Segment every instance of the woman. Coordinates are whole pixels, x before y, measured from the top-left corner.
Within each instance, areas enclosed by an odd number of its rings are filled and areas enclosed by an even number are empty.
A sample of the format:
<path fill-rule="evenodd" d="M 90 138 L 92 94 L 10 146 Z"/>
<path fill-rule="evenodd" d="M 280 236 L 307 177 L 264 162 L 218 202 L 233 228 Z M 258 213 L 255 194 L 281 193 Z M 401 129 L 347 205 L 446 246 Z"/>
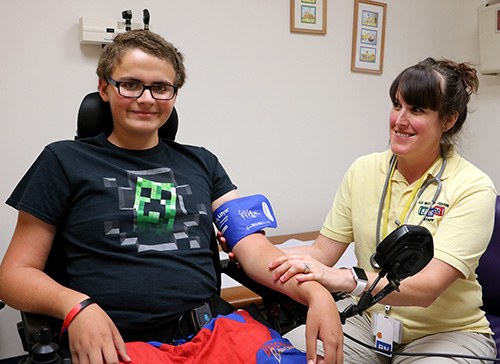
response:
<path fill-rule="evenodd" d="M 287 255 L 274 260 L 270 266 L 276 280 L 319 281 L 332 292 L 342 291 L 359 295 L 370 287 L 380 271 L 372 265 L 371 258 L 379 242 L 400 224 L 423 225 L 433 234 L 434 257 L 426 267 L 417 274 L 402 281 L 399 292 L 394 292 L 368 310 L 365 315 L 348 318 L 343 331 L 373 347 L 375 342 L 373 333 L 381 334 L 383 328 L 371 326 L 377 314 L 384 314 L 389 317 L 392 337 L 386 340 L 390 345 L 396 337 L 398 322 L 404 327 L 400 344 L 394 344 L 393 350 L 399 352 L 436 352 L 495 357 L 496 351 L 489 324 L 481 310 L 481 288 L 476 279 L 475 271 L 480 257 L 487 247 L 493 228 L 496 191 L 489 177 L 457 154 L 452 141 L 462 128 L 467 115 L 467 103 L 478 88 L 477 72 L 467 64 L 429 58 L 401 72 L 389 88 L 393 106 L 390 116 L 390 150 L 361 157 L 353 163 L 343 180 L 319 236 L 312 246 L 293 248 L 286 251 Z M 436 357 L 384 356 L 346 339 L 344 350 L 346 363 L 381 363 L 436 362 Z M 358 266 L 366 271 L 368 284 L 355 279 L 352 270 L 332 268 L 351 242 L 354 242 Z M 443 184 L 435 202 L 433 198 L 437 190 L 437 183 L 431 184 L 420 196 L 416 194 L 422 184 L 437 175 Z M 288 335 L 296 347 L 303 347 L 300 328 Z M 384 278 L 376 287 L 374 294 L 388 283 Z M 440 363 L 453 359 L 438 358 Z M 341 304 L 353 303 L 348 299 Z"/>

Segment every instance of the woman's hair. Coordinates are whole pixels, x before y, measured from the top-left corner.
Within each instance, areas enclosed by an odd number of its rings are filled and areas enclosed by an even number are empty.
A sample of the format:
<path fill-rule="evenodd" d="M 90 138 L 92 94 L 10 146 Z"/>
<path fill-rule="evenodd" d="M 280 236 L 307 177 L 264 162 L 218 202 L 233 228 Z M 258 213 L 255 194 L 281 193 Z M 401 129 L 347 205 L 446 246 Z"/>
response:
<path fill-rule="evenodd" d="M 176 73 L 175 86 L 182 87 L 186 78 L 186 73 L 183 61 L 183 55 L 170 43 L 160 36 L 150 31 L 138 29 L 140 30 L 133 30 L 117 35 L 112 43 L 108 44 L 103 50 L 100 57 L 97 68 L 97 74 L 99 78 L 107 82 L 111 75 L 114 69 L 121 61 L 127 51 L 135 49 L 139 49 L 146 53 L 164 60 L 172 65 Z"/>
<path fill-rule="evenodd" d="M 393 104 L 399 96 L 408 104 L 415 107 L 437 111 L 442 120 L 457 113 L 458 117 L 453 127 L 443 133 L 441 144 L 446 150 L 451 146 L 453 137 L 461 130 L 468 113 L 467 105 L 472 94 L 477 92 L 479 85 L 479 81 L 476 70 L 468 63 L 457 63 L 446 59 L 438 60 L 428 58 L 406 69 L 398 75 L 391 85 L 390 90 L 390 96 Z"/>

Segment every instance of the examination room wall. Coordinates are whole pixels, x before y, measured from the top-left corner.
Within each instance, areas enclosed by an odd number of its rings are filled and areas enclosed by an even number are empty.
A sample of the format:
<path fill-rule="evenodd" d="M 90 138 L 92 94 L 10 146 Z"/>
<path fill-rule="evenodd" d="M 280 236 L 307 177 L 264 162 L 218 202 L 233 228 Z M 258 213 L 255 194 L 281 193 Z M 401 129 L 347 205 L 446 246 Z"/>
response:
<path fill-rule="evenodd" d="M 120 19 L 122 10 L 132 9 L 135 23 L 142 20 L 142 9 L 148 8 L 151 14 L 151 28 L 175 44 L 185 55 L 188 77 L 187 82 L 180 92 L 176 104 L 180 119 L 178 142 L 205 146 L 217 155 L 239 189 L 241 195 L 263 193 L 270 199 L 278 220 L 278 230 L 268 231 L 268 235 L 285 234 L 319 229 L 330 207 L 336 190 L 346 170 L 355 158 L 366 153 L 385 150 L 388 145 L 388 117 L 391 106 L 388 91 L 391 82 L 401 70 L 429 56 L 480 63 L 479 54 L 476 8 L 485 1 L 473 0 L 387 0 L 387 18 L 383 75 L 350 72 L 353 19 L 353 1 L 344 0 L 328 2 L 326 35 L 290 33 L 290 5 L 288 0 L 217 1 L 189 0 L 178 1 L 168 0 L 134 1 L 128 0 L 44 1 L 29 0 L 13 1 L 0 0 L 0 41 L 2 52 L 0 60 L 0 95 L 2 150 L 0 165 L 2 172 L 0 199 L 5 201 L 18 181 L 46 144 L 56 140 L 74 138 L 77 110 L 83 96 L 97 88 L 95 68 L 101 47 L 80 44 L 78 38 L 78 21 L 81 16 Z M 481 76 L 480 94 L 472 103 L 473 110 L 459 150 L 462 154 L 489 174 L 500 187 L 500 171 L 495 160 L 500 154 L 499 108 L 500 78 L 496 76 Z M 14 328 L 19 314 L 8 307 L 0 312 L 0 359 L 20 355 L 22 350 Z M 8 246 L 16 221 L 16 212 L 4 204 L 0 208 L 0 259 Z"/>

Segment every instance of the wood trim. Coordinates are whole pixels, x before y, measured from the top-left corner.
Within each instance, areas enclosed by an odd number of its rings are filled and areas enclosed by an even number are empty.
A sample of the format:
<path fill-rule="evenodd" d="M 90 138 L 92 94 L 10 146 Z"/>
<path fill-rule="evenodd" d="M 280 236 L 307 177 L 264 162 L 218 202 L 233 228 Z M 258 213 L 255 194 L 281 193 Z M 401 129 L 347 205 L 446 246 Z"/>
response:
<path fill-rule="evenodd" d="M 221 297 L 225 300 L 230 303 L 237 308 L 244 308 L 252 303 L 256 304 L 258 306 L 262 306 L 262 298 L 254 292 L 243 286 L 233 287 L 225 288 L 221 290 Z"/>
<path fill-rule="evenodd" d="M 291 239 L 294 239 L 302 241 L 307 241 L 316 240 L 319 234 L 319 231 L 308 231 L 310 232 L 297 233 L 282 235 L 272 236 L 268 237 L 268 240 L 275 245 L 284 243 L 285 242 Z"/>

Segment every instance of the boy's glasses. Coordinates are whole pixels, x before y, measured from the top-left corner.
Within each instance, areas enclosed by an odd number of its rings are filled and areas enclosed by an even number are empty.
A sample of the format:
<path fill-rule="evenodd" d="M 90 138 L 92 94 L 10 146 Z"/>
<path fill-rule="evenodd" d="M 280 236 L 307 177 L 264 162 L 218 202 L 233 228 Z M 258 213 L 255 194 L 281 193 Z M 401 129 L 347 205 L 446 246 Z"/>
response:
<path fill-rule="evenodd" d="M 178 87 L 174 85 L 166 84 L 155 84 L 147 86 L 139 82 L 133 81 L 117 81 L 109 77 L 108 82 L 117 88 L 120 95 L 127 98 L 137 98 L 141 97 L 145 90 L 149 89 L 153 98 L 157 100 L 170 100 L 174 98 L 177 92 Z"/>

